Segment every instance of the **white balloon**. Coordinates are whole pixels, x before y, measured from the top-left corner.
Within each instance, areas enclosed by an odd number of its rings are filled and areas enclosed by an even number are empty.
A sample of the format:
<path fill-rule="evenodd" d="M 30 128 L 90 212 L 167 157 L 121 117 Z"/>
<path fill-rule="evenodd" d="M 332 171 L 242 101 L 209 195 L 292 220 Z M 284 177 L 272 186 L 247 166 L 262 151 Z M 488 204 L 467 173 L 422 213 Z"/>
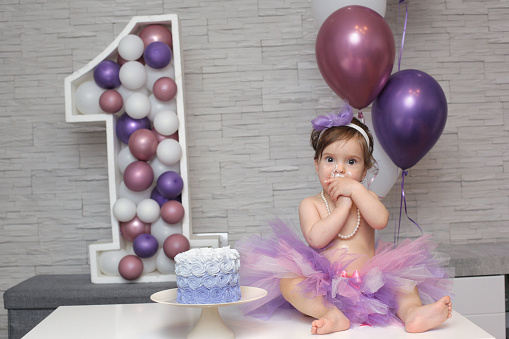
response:
<path fill-rule="evenodd" d="M 387 0 L 322 0 L 311 0 L 312 11 L 317 23 L 318 27 L 320 27 L 330 14 L 343 7 L 351 5 L 358 5 L 370 8 L 378 13 L 383 17 L 385 16 Z"/>
<path fill-rule="evenodd" d="M 180 223 L 171 225 L 163 221 L 160 217 L 156 222 L 152 223 L 151 228 L 151 233 L 157 240 L 161 247 L 167 237 L 173 234 L 178 233 L 182 233 L 182 224 Z"/>
<path fill-rule="evenodd" d="M 99 99 L 102 94 L 105 90 L 101 88 L 93 81 L 86 81 L 80 85 L 76 90 L 74 96 L 74 103 L 78 111 L 83 114 L 99 114 L 104 113 L 99 105 Z"/>
<path fill-rule="evenodd" d="M 131 90 L 135 90 L 141 88 L 146 83 L 147 77 L 147 73 L 144 65 L 139 62 L 135 61 L 129 61 L 120 67 L 119 76 L 122 85 Z"/>
<path fill-rule="evenodd" d="M 136 215 L 136 204 L 131 200 L 127 198 L 120 198 L 113 204 L 113 214 L 118 221 L 122 222 L 126 222 L 132 220 Z"/>
<path fill-rule="evenodd" d="M 156 255 L 156 267 L 158 271 L 164 274 L 168 274 L 175 273 L 175 261 L 167 257 L 163 250 L 161 248 L 158 253 Z"/>
<path fill-rule="evenodd" d="M 136 119 L 142 119 L 146 117 L 150 112 L 150 102 L 149 97 L 141 93 L 137 92 L 130 95 L 126 100 L 124 104 L 125 111 L 131 118 Z"/>
<path fill-rule="evenodd" d="M 151 224 L 159 219 L 160 215 L 160 206 L 155 200 L 151 199 L 143 199 L 138 205 L 136 209 L 136 213 L 139 219 L 144 222 Z"/>
<path fill-rule="evenodd" d="M 132 154 L 129 149 L 129 147 L 125 146 L 126 147 L 122 148 L 118 154 L 117 159 L 117 166 L 121 173 L 124 173 L 125 170 L 128 165 L 137 160 Z"/>
<path fill-rule="evenodd" d="M 156 270 L 156 257 L 154 254 L 152 257 L 146 258 L 139 258 L 142 260 L 143 264 L 143 274 L 150 273 Z"/>
<path fill-rule="evenodd" d="M 176 100 L 172 99 L 171 101 L 165 102 L 158 100 L 152 93 L 149 97 L 150 102 L 151 106 L 150 114 L 148 115 L 149 121 L 153 121 L 158 112 L 165 111 L 170 111 L 177 112 L 176 104 Z"/>
<path fill-rule="evenodd" d="M 376 162 L 376 166 L 378 169 L 378 173 L 371 170 L 368 172 L 364 181 L 364 186 L 370 190 L 375 192 L 380 198 L 384 198 L 390 191 L 396 182 L 401 172 L 401 171 L 392 161 L 385 152 L 378 141 L 373 129 L 371 112 L 363 112 L 365 123 L 371 132 L 374 139 L 374 145 L 373 156 Z"/>
<path fill-rule="evenodd" d="M 114 251 L 104 251 L 99 254 L 99 266 L 102 272 L 106 275 L 119 276 L 118 266 L 120 261 L 123 257 L 127 255 L 126 251 L 122 249 Z"/>
<path fill-rule="evenodd" d="M 165 139 L 158 143 L 156 151 L 156 155 L 160 162 L 166 165 L 170 165 L 175 164 L 180 161 L 182 153 L 182 149 L 180 145 L 176 140 L 172 139 Z"/>
<path fill-rule="evenodd" d="M 153 186 L 149 187 L 147 190 L 139 192 L 135 192 L 128 189 L 123 181 L 119 184 L 118 191 L 118 196 L 123 198 L 127 198 L 131 200 L 136 204 L 138 204 L 143 200 L 149 198 L 151 193 Z"/>
<path fill-rule="evenodd" d="M 178 130 L 179 126 L 179 120 L 177 115 L 175 112 L 171 111 L 164 110 L 157 113 L 154 118 L 153 122 L 155 130 L 160 134 L 164 136 L 169 136 L 173 134 Z"/>
<path fill-rule="evenodd" d="M 139 59 L 143 55 L 144 49 L 144 44 L 142 39 L 138 35 L 130 34 L 125 36 L 120 40 L 118 46 L 118 50 L 117 48 L 119 54 L 123 59 L 127 61 L 131 61 Z"/>
<path fill-rule="evenodd" d="M 146 88 L 152 91 L 154 83 L 160 78 L 163 77 L 169 77 L 173 79 L 175 79 L 175 75 L 174 66 L 173 62 L 171 62 L 165 67 L 160 69 L 156 69 L 152 68 L 147 65 L 145 65 L 146 71 L 147 73 Z"/>
<path fill-rule="evenodd" d="M 180 174 L 180 162 L 178 162 L 174 164 L 168 165 L 164 164 L 156 157 L 154 157 L 149 163 L 151 166 L 153 170 L 154 174 L 154 178 L 158 178 L 161 174 L 168 171 L 172 171 L 177 173 Z"/>

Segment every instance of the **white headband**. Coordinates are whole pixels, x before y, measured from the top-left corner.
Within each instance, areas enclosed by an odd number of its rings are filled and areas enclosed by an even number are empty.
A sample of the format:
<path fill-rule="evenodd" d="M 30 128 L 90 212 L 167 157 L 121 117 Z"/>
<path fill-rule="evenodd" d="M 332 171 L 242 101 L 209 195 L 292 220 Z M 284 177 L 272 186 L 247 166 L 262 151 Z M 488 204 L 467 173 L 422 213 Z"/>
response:
<path fill-rule="evenodd" d="M 369 138 L 367 134 L 362 127 L 359 126 L 355 124 L 351 123 L 348 124 L 343 126 L 345 126 L 350 127 L 356 129 L 365 139 L 368 147 L 369 149 L 370 145 Z"/>

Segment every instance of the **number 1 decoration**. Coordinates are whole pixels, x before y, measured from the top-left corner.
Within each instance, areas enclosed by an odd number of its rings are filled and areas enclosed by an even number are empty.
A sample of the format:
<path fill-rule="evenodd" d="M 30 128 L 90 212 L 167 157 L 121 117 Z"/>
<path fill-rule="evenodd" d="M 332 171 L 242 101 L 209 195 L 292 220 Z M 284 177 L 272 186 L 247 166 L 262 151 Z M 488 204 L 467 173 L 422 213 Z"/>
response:
<path fill-rule="evenodd" d="M 65 79 L 65 107 L 66 121 L 80 123 L 105 121 L 106 127 L 108 178 L 112 232 L 112 241 L 101 240 L 89 246 L 91 277 L 92 283 L 153 282 L 175 280 L 173 256 L 191 247 L 219 247 L 220 238 L 215 234 L 199 235 L 193 234 L 189 196 L 183 77 L 179 22 L 176 14 L 163 15 L 134 17 L 115 40 L 100 54 L 85 66 Z"/>

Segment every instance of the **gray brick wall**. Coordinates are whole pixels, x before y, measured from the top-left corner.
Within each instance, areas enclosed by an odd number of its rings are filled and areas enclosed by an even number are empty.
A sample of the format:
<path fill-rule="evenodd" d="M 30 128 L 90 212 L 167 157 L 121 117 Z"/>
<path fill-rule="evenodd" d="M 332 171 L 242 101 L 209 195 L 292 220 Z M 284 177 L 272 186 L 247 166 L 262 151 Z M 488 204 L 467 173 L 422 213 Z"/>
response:
<path fill-rule="evenodd" d="M 110 238 L 107 183 L 105 127 L 99 123 L 83 124 L 65 124 L 63 80 L 95 57 L 118 35 L 132 16 L 168 13 L 180 15 L 184 64 L 193 227 L 198 232 L 228 232 L 232 244 L 245 234 L 267 230 L 266 222 L 276 216 L 298 224 L 297 207 L 301 199 L 318 191 L 308 139 L 311 119 L 335 106 L 336 98 L 320 76 L 314 57 L 314 43 L 318 29 L 314 21 L 309 0 L 236 0 L 100 1 L 96 0 L 22 1 L 5 0 L 0 3 L 0 230 L 0 292 L 35 274 L 48 273 L 88 273 L 88 244 Z M 476 242 L 509 241 L 509 146 L 509 24 L 509 2 L 496 0 L 478 1 L 427 0 L 409 2 L 409 18 L 401 69 L 419 69 L 433 76 L 442 86 L 448 99 L 449 116 L 443 135 L 435 146 L 410 172 L 405 182 L 409 215 L 440 243 L 457 244 Z M 399 209 L 399 181 L 384 200 L 391 213 L 391 223 L 382 236 L 390 239 Z M 396 1 L 390 1 L 385 17 L 393 30 L 399 48 L 403 24 Z M 420 232 L 405 218 L 402 225 L 402 236 L 417 236 Z M 0 314 L 0 337 L 6 337 L 7 317 L 4 309 Z"/>

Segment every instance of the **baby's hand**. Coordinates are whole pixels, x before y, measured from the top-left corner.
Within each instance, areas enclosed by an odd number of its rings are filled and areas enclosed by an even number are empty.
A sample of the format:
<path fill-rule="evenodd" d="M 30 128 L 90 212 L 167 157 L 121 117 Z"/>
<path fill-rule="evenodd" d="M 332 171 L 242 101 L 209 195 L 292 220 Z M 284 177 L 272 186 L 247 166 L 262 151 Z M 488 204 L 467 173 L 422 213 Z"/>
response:
<path fill-rule="evenodd" d="M 328 183 L 327 192 L 331 197 L 334 202 L 341 196 L 350 197 L 352 193 L 355 182 L 353 179 L 341 177 L 333 178 L 326 181 Z"/>

